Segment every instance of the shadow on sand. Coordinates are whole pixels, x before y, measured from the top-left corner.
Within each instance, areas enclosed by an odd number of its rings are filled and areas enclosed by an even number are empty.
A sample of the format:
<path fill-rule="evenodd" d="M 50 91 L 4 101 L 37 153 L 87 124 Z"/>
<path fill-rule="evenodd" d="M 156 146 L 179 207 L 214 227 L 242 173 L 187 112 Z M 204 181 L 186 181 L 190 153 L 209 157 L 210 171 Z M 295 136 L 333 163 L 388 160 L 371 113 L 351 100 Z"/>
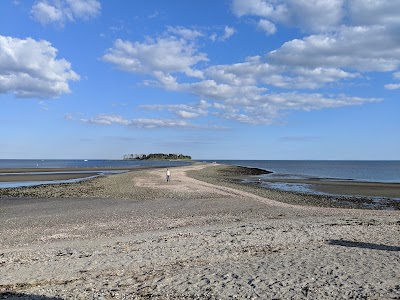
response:
<path fill-rule="evenodd" d="M 56 297 L 50 297 L 38 295 L 27 294 L 23 293 L 7 292 L 0 292 L 0 299 L 4 299 L 11 300 L 15 299 L 16 300 L 63 300 L 62 298 Z"/>
<path fill-rule="evenodd" d="M 394 246 L 390 246 L 381 244 L 377 244 L 360 242 L 343 240 L 329 240 L 327 243 L 331 245 L 334 245 L 348 247 L 359 248 L 376 250 L 389 251 L 400 251 L 400 247 Z"/>

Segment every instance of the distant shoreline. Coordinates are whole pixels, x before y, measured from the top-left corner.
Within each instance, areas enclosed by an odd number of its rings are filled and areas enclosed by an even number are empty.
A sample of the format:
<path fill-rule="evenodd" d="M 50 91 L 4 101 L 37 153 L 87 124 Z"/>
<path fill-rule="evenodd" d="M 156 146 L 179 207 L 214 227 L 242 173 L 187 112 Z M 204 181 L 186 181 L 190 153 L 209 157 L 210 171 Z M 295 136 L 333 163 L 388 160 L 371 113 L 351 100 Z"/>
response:
<path fill-rule="evenodd" d="M 280 201 L 292 203 L 293 202 L 302 205 L 331 206 L 384 209 L 400 209 L 399 193 L 400 189 L 400 183 L 346 182 L 339 181 L 303 180 L 277 180 L 276 183 L 290 183 L 312 185 L 316 192 L 286 191 L 282 189 L 269 187 L 264 185 L 275 181 L 261 177 L 270 172 L 257 168 L 209 164 L 208 168 L 190 175 L 201 180 L 212 183 L 231 184 L 238 186 L 245 186 L 254 193 L 258 193 L 266 197 Z M 64 193 L 69 194 L 68 185 L 72 188 L 79 182 L 101 176 L 103 172 L 116 171 L 136 171 L 165 168 L 158 166 L 136 166 L 132 167 L 88 168 L 34 169 L 30 168 L 18 169 L 0 169 L 0 197 L 10 194 L 15 195 L 30 196 L 30 186 L 36 186 L 32 196 L 37 193 L 41 186 L 48 191 L 47 195 L 51 197 L 53 189 L 57 189 L 59 184 L 66 184 Z M 30 184 L 13 185 L 13 183 L 26 182 Z M 104 173 L 109 177 L 113 174 Z"/>
<path fill-rule="evenodd" d="M 5 188 L 19 188 L 28 187 L 34 185 L 54 184 L 65 183 L 71 183 L 96 177 L 103 175 L 113 174 L 113 171 L 132 171 L 147 170 L 156 168 L 160 168 L 160 166 L 133 166 L 131 167 L 102 167 L 96 168 L 92 167 L 86 168 L 18 168 L 14 169 L 10 168 L 5 169 L 0 169 L 0 189 Z M 12 183 L 21 183 L 17 185 L 13 185 Z"/>
<path fill-rule="evenodd" d="M 398 237 L 400 222 L 400 211 L 345 209 L 336 202 L 330 208 L 316 206 L 323 204 L 329 206 L 330 202 L 322 197 L 317 204 L 315 197 L 276 192 L 238 183 L 242 176 L 248 176 L 259 171 L 216 164 L 195 164 L 171 169 L 172 181 L 166 182 L 164 168 L 128 172 L 95 178 L 77 183 L 46 185 L 28 188 L 0 189 L 0 263 L 2 272 L 0 278 L 0 298 L 27 299 L 216 299 L 263 299 L 267 298 L 292 299 L 300 298 L 325 299 L 369 298 L 374 299 L 386 299 L 399 297 L 398 281 L 400 270 Z M 346 208 L 359 208 L 345 202 Z"/>

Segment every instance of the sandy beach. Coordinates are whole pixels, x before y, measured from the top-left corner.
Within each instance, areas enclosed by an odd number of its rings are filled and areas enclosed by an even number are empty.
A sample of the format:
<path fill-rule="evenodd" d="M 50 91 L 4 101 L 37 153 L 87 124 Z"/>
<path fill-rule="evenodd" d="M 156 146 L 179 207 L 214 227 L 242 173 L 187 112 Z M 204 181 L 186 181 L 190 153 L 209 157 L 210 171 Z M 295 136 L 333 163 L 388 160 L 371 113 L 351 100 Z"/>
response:
<path fill-rule="evenodd" d="M 329 201 L 324 198 L 307 197 L 270 191 L 258 187 L 238 184 L 230 172 L 235 168 L 205 164 L 196 164 L 191 166 L 172 168 L 171 183 L 165 181 L 165 169 L 140 170 L 100 177 L 82 182 L 13 189 L 1 189 L 0 194 L 0 299 L 400 299 L 400 211 L 347 208 L 358 207 L 357 203 L 345 201 Z"/>

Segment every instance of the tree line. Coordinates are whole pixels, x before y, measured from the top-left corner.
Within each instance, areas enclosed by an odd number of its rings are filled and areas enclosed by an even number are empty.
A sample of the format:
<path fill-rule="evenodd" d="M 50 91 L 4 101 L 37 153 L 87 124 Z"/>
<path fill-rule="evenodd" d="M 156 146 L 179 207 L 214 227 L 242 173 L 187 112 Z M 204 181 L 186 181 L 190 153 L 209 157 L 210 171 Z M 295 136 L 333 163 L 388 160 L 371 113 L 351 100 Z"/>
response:
<path fill-rule="evenodd" d="M 169 154 L 159 153 L 155 153 L 153 154 L 127 154 L 123 156 L 124 161 L 125 160 L 179 160 L 191 160 L 191 156 L 180 154 Z"/>

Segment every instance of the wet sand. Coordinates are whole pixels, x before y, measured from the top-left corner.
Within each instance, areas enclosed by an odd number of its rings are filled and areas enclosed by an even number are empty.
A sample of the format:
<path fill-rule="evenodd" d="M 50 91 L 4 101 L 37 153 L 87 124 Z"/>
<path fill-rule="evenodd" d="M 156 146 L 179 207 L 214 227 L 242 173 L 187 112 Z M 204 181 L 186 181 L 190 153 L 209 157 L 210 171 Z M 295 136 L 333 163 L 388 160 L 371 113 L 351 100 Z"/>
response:
<path fill-rule="evenodd" d="M 384 183 L 364 182 L 329 180 L 331 181 L 326 181 L 318 179 L 309 179 L 305 180 L 295 179 L 285 179 L 284 181 L 277 179 L 268 179 L 264 181 L 267 182 L 280 183 L 278 182 L 288 183 L 307 184 L 312 185 L 312 188 L 317 191 L 330 194 L 343 195 L 372 196 L 370 197 L 385 197 L 400 198 L 400 183 Z"/>
<path fill-rule="evenodd" d="M 67 172 L 69 173 L 53 173 L 41 172 L 41 174 L 25 174 L 27 173 L 14 174 L 0 175 L 0 182 L 27 182 L 50 181 L 66 180 L 75 179 L 80 179 L 99 175 L 101 172 L 92 172 L 88 173 L 88 172 L 83 173 L 81 172 L 73 173 Z"/>
<path fill-rule="evenodd" d="M 398 299 L 400 295 L 400 211 L 368 210 L 303 206 L 292 200 L 284 193 L 272 200 L 257 192 L 258 188 L 235 183 L 231 179 L 232 173 L 216 166 L 195 165 L 172 169 L 171 183 L 165 181 L 165 169 L 155 169 L 105 176 L 78 183 L 50 185 L 31 188 L 10 189 L 18 192 L 18 198 L 10 197 L 11 192 L 0 194 L 0 298 L 23 299 L 269 299 Z"/>
<path fill-rule="evenodd" d="M 339 195 L 358 196 L 377 197 L 400 198 L 400 183 L 388 183 L 364 182 L 316 179 L 264 179 L 260 182 L 255 183 L 269 182 L 274 183 L 290 183 L 311 185 L 314 191 L 328 194 Z M 47 181 L 54 181 L 74 179 L 81 179 L 98 175 L 105 171 L 134 171 L 158 168 L 158 167 L 139 166 L 135 167 L 123 167 L 101 168 L 60 168 L 56 169 L 42 168 L 12 169 L 0 169 L 0 182 Z M 235 172 L 229 169 L 225 170 L 225 175 L 238 179 L 238 175 L 241 178 L 271 173 L 270 172 L 255 168 L 234 167 Z"/>
<path fill-rule="evenodd" d="M 10 169 L 0 168 L 0 183 L 25 182 L 36 182 L 45 181 L 49 182 L 54 181 L 59 181 L 75 179 L 83 179 L 95 176 L 99 176 L 105 172 L 116 171 L 135 171 L 147 169 L 158 168 L 151 166 L 136 166 L 134 167 L 120 167 L 94 168 L 26 168 Z"/>

